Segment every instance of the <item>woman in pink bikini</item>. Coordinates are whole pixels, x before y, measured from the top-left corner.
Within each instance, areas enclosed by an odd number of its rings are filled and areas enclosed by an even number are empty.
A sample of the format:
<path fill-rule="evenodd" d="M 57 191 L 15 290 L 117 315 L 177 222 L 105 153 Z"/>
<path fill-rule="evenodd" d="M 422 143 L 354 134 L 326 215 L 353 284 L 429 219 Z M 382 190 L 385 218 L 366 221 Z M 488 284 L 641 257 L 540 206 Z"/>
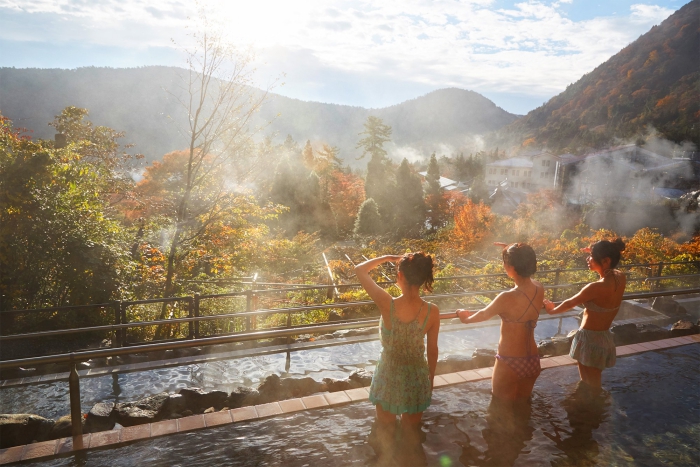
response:
<path fill-rule="evenodd" d="M 465 310 L 457 310 L 456 315 L 464 324 L 477 323 L 490 319 L 497 314 L 502 318 L 499 344 L 492 379 L 492 389 L 494 398 L 511 401 L 525 400 L 530 397 L 535 382 L 541 370 L 538 351 L 534 337 L 534 333 L 540 310 L 543 306 L 544 288 L 540 283 L 531 279 L 537 268 L 535 251 L 528 245 L 521 242 L 505 247 L 502 254 L 504 268 L 507 274 L 516 283 L 514 288 L 500 294 L 485 308 L 477 312 Z M 497 246 L 507 246 L 496 242 Z"/>

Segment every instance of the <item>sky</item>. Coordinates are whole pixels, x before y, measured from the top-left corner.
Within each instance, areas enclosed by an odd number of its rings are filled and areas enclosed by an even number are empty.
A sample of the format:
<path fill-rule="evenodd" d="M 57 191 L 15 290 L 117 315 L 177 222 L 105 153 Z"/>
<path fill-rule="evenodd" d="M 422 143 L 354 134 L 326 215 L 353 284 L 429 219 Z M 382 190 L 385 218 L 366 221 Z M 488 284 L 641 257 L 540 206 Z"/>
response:
<path fill-rule="evenodd" d="M 234 44 L 255 51 L 256 81 L 262 87 L 277 82 L 273 92 L 298 99 L 376 108 L 393 105 L 440 88 L 455 87 L 479 92 L 509 112 L 523 114 L 543 104 L 688 2 L 672 0 L 562 0 L 552 1 L 464 0 L 305 0 L 231 0 L 201 2 L 208 17 L 218 20 Z M 0 0 L 0 67 L 33 68 L 74 68 L 87 66 L 130 67 L 153 65 L 186 66 L 179 46 L 186 45 L 197 10 L 194 1 L 162 0 Z"/>

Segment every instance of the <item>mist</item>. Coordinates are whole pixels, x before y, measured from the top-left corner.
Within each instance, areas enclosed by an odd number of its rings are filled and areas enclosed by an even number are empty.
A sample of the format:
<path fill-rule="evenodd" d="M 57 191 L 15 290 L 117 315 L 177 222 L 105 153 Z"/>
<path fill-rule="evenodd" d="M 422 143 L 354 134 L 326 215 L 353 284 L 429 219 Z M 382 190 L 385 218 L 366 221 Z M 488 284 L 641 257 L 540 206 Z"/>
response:
<path fill-rule="evenodd" d="M 564 175 L 567 179 L 564 194 L 567 203 L 587 206 L 584 221 L 594 229 L 606 228 L 624 235 L 632 235 L 638 230 L 645 227 L 654 228 L 665 234 L 680 233 L 687 237 L 692 236 L 700 221 L 700 214 L 683 209 L 680 196 L 697 188 L 697 162 L 680 156 L 693 154 L 695 147 L 689 143 L 679 144 L 654 136 L 643 146 L 629 145 L 600 151 L 589 155 Z"/>

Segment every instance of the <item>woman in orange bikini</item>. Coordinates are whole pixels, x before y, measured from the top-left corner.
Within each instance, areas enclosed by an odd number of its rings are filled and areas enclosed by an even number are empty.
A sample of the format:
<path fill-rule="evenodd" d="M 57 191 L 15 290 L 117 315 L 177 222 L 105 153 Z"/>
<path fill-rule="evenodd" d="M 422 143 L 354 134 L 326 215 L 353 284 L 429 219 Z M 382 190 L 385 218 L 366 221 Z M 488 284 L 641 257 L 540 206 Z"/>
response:
<path fill-rule="evenodd" d="M 612 242 L 605 240 L 597 242 L 584 250 L 590 253 L 587 259 L 588 268 L 597 273 L 601 279 L 585 286 L 580 292 L 556 306 L 549 299 L 544 302 L 547 313 L 552 314 L 562 313 L 581 304 L 585 307 L 582 323 L 573 340 L 569 356 L 578 361 L 579 372 L 582 381 L 594 389 L 601 389 L 602 370 L 614 366 L 616 361 L 616 349 L 612 334 L 609 329 L 620 307 L 626 284 L 626 275 L 615 269 L 625 248 L 624 242 L 619 238 Z"/>
<path fill-rule="evenodd" d="M 530 397 L 535 382 L 541 370 L 538 351 L 534 338 L 534 331 L 544 299 L 544 288 L 540 283 L 530 278 L 536 271 L 536 256 L 534 251 L 528 244 L 516 243 L 504 248 L 502 254 L 504 268 L 508 276 L 514 280 L 516 287 L 498 295 L 488 306 L 476 313 L 465 310 L 457 310 L 456 315 L 464 324 L 477 323 L 490 319 L 497 314 L 501 317 L 501 330 L 498 351 L 492 377 L 492 388 L 494 398 L 511 401 L 524 400 Z M 496 243 L 497 247 L 506 245 L 501 243 Z"/>

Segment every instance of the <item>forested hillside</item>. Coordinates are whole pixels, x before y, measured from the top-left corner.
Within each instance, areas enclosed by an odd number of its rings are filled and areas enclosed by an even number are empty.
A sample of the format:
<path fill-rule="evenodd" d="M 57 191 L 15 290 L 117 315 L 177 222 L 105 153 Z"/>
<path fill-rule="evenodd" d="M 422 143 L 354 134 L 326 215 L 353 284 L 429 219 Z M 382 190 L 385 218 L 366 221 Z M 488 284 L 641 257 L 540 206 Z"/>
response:
<path fill-rule="evenodd" d="M 164 67 L 145 67 L 134 69 L 82 68 L 76 70 L 0 68 L 0 112 L 18 125 L 33 130 L 33 137 L 52 138 L 54 132 L 46 125 L 64 108 L 71 105 L 88 109 L 93 123 L 126 131 L 125 142 L 135 143 L 134 151 L 144 154 L 147 161 L 160 159 L 164 153 L 185 148 L 187 144 L 181 133 L 187 123 L 185 110 L 178 104 L 176 97 L 183 97 L 183 69 Z M 301 101 L 271 93 L 257 115 L 253 126 L 262 127 L 261 136 L 272 136 L 280 143 L 289 133 L 295 141 L 303 142 L 307 140 L 337 146 L 345 163 L 365 165 L 354 160 L 361 153 L 355 147 L 368 115 L 377 115 L 394 129 L 393 140 L 397 145 L 409 145 L 425 153 L 426 158 L 441 144 L 447 144 L 459 150 L 469 136 L 493 131 L 514 121 L 517 117 L 496 106 L 493 102 L 474 92 L 457 89 L 445 89 L 387 108 L 374 110 L 357 107 Z"/>
<path fill-rule="evenodd" d="M 543 105 L 498 133 L 502 148 L 506 140 L 511 144 L 540 145 L 555 151 L 576 151 L 585 147 L 600 147 L 610 144 L 617 138 L 627 139 L 648 134 L 653 126 L 663 137 L 676 142 L 691 141 L 700 147 L 700 102 L 698 90 L 700 85 L 700 0 L 693 0 L 604 63 Z"/>

